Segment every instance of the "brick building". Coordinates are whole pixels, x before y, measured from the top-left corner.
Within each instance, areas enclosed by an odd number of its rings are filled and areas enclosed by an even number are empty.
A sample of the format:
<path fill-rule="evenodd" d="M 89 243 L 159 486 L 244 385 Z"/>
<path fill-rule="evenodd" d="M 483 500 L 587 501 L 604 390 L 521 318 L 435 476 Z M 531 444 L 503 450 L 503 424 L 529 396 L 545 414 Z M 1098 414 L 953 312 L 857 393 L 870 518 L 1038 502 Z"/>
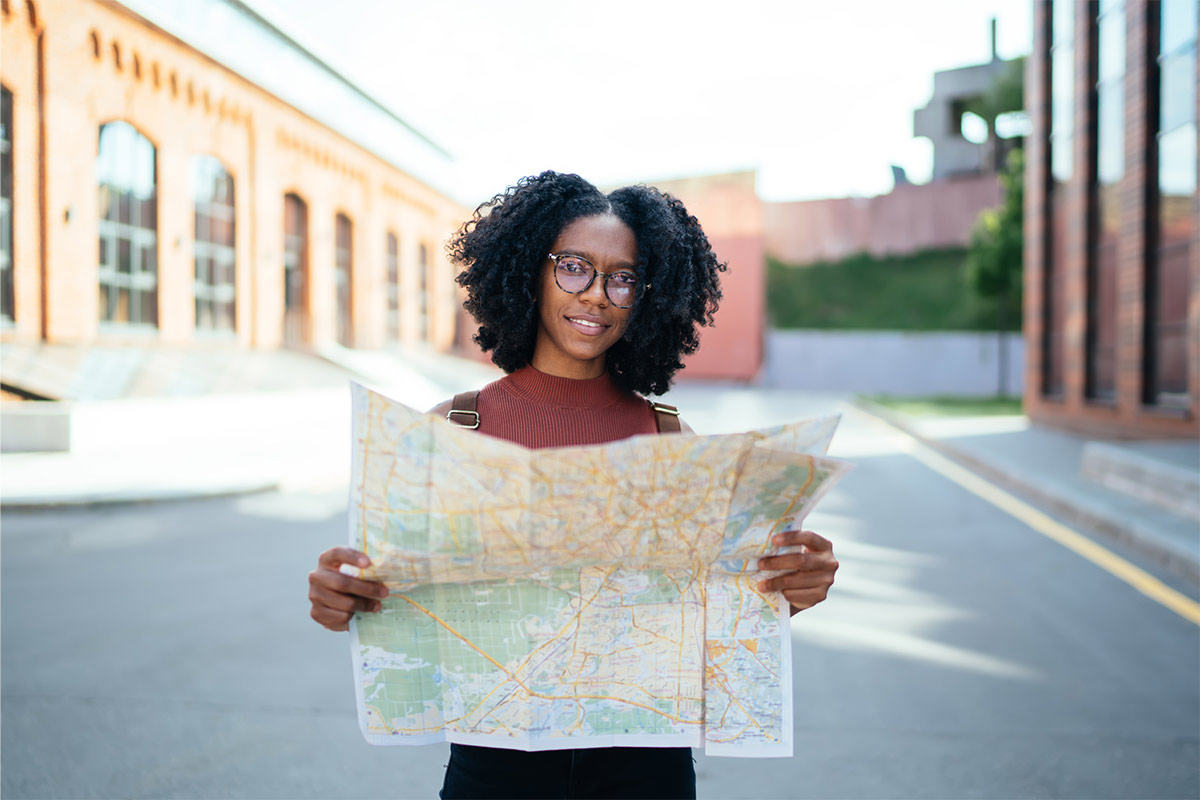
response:
<path fill-rule="evenodd" d="M 1036 421 L 1108 435 L 1185 437 L 1200 434 L 1200 201 L 1197 197 L 1197 69 L 1198 0 L 1103 0 L 1098 3 L 1057 0 L 1034 3 L 1034 36 L 1026 83 L 1033 130 L 1027 141 L 1026 208 L 1025 334 L 1028 347 L 1025 408 Z"/>
<path fill-rule="evenodd" d="M 438 186 L 451 161 L 447 154 L 283 32 L 236 0 L 189 0 L 185 3 L 99 0 L 2 0 L 0 74 L 3 92 L 3 219 L 0 228 L 0 340 L 17 347 L 57 344 L 221 348 L 317 347 L 330 343 L 377 348 L 392 342 L 424 342 L 444 350 L 454 343 L 458 295 L 441 246 L 468 212 Z"/>

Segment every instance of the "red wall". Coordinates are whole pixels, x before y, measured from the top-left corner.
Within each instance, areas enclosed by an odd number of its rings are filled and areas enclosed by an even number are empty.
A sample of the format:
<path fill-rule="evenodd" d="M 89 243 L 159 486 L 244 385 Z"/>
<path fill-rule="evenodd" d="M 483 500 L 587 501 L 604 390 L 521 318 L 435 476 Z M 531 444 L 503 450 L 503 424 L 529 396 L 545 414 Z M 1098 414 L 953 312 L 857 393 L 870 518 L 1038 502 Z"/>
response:
<path fill-rule="evenodd" d="M 765 253 L 763 227 L 763 205 L 755 193 L 755 175 L 752 171 L 654 182 L 657 187 L 678 197 L 701 223 L 718 258 L 728 264 L 728 271 L 722 274 L 723 297 L 713 326 L 701 329 L 701 344 L 697 352 L 687 359 L 679 378 L 747 381 L 757 377 L 762 365 L 765 324 Z"/>
<path fill-rule="evenodd" d="M 770 255 L 788 264 L 801 264 L 838 259 L 864 252 L 879 256 L 891 253 L 901 254 L 929 248 L 967 245 L 970 231 L 979 213 L 1002 203 L 1002 192 L 995 174 L 945 180 L 923 185 L 900 185 L 889 194 L 870 198 L 841 198 L 764 204 L 766 250 Z"/>

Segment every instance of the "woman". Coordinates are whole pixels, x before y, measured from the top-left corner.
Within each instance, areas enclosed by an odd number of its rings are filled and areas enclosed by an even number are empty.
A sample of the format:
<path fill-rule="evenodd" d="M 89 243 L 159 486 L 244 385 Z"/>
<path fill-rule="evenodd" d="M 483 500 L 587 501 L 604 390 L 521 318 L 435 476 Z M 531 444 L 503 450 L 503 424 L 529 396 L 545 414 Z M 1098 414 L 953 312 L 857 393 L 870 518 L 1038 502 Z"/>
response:
<path fill-rule="evenodd" d="M 663 394 L 685 355 L 697 349 L 697 325 L 709 325 L 720 298 L 718 262 L 701 227 L 678 200 L 647 186 L 626 187 L 605 195 L 578 176 L 547 172 L 525 179 L 482 206 L 447 245 L 452 260 L 464 269 L 456 280 L 469 291 L 465 306 L 480 324 L 475 340 L 508 375 L 482 389 L 477 397 L 478 430 L 531 448 L 594 444 L 657 431 L 655 409 L 637 394 Z M 533 752 L 453 745 L 441 797 L 695 797 L 695 777 L 689 748 L 609 748 Z M 383 585 L 342 575 L 340 565 L 368 566 L 368 557 L 347 547 L 335 547 L 323 553 L 310 577 L 311 617 L 330 630 L 346 630 L 352 614 L 378 612 L 387 591 Z M 785 572 L 761 584 L 763 591 L 782 591 L 795 612 L 824 601 L 838 565 L 828 541 L 809 531 L 788 531 L 777 535 L 775 546 L 800 546 L 800 552 L 761 559 L 759 568 Z M 446 416 L 454 406 L 448 400 L 430 412 Z"/>

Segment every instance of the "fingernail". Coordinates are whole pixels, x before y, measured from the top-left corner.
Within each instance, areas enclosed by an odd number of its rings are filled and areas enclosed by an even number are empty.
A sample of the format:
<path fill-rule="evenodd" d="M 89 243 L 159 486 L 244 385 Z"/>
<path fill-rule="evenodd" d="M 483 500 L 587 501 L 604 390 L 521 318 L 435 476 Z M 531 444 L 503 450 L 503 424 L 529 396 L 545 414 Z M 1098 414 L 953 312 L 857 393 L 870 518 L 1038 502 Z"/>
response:
<path fill-rule="evenodd" d="M 381 590 L 380 597 L 382 598 L 386 598 L 389 594 L 389 592 L 386 586 L 384 586 Z"/>
<path fill-rule="evenodd" d="M 364 567 L 369 566 L 369 559 L 365 556 L 360 556 L 356 562 L 360 567 Z"/>
<path fill-rule="evenodd" d="M 773 537 L 773 543 L 777 546 L 781 546 L 784 542 L 784 537 L 781 533 Z"/>
<path fill-rule="evenodd" d="M 767 584 L 765 581 L 759 583 L 757 588 L 761 592 L 767 592 Z"/>
<path fill-rule="evenodd" d="M 764 559 L 757 561 L 757 567 L 760 571 L 761 570 L 765 569 L 765 559 Z"/>
<path fill-rule="evenodd" d="M 380 602 L 376 602 L 373 606 L 372 610 L 374 611 L 372 612 L 380 612 L 382 609 L 382 605 Z"/>

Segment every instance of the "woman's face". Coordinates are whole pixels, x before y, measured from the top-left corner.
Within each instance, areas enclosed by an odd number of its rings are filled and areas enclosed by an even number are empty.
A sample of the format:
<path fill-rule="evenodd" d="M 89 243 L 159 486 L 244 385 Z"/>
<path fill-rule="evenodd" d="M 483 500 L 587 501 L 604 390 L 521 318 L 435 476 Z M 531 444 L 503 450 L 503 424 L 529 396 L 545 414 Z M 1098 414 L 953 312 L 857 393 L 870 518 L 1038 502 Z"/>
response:
<path fill-rule="evenodd" d="M 603 277 L 599 274 L 585 291 L 574 295 L 565 291 L 556 284 L 554 261 L 544 258 L 537 294 L 539 325 L 531 364 L 540 371 L 556 376 L 580 379 L 594 378 L 604 373 L 606 351 L 621 338 L 628 323 L 632 309 L 615 307 L 605 294 Z M 634 233 L 616 216 L 606 214 L 578 219 L 565 226 L 551 248 L 551 253 L 581 256 L 593 265 L 597 273 L 609 273 L 621 270 L 636 271 L 637 245 Z"/>

